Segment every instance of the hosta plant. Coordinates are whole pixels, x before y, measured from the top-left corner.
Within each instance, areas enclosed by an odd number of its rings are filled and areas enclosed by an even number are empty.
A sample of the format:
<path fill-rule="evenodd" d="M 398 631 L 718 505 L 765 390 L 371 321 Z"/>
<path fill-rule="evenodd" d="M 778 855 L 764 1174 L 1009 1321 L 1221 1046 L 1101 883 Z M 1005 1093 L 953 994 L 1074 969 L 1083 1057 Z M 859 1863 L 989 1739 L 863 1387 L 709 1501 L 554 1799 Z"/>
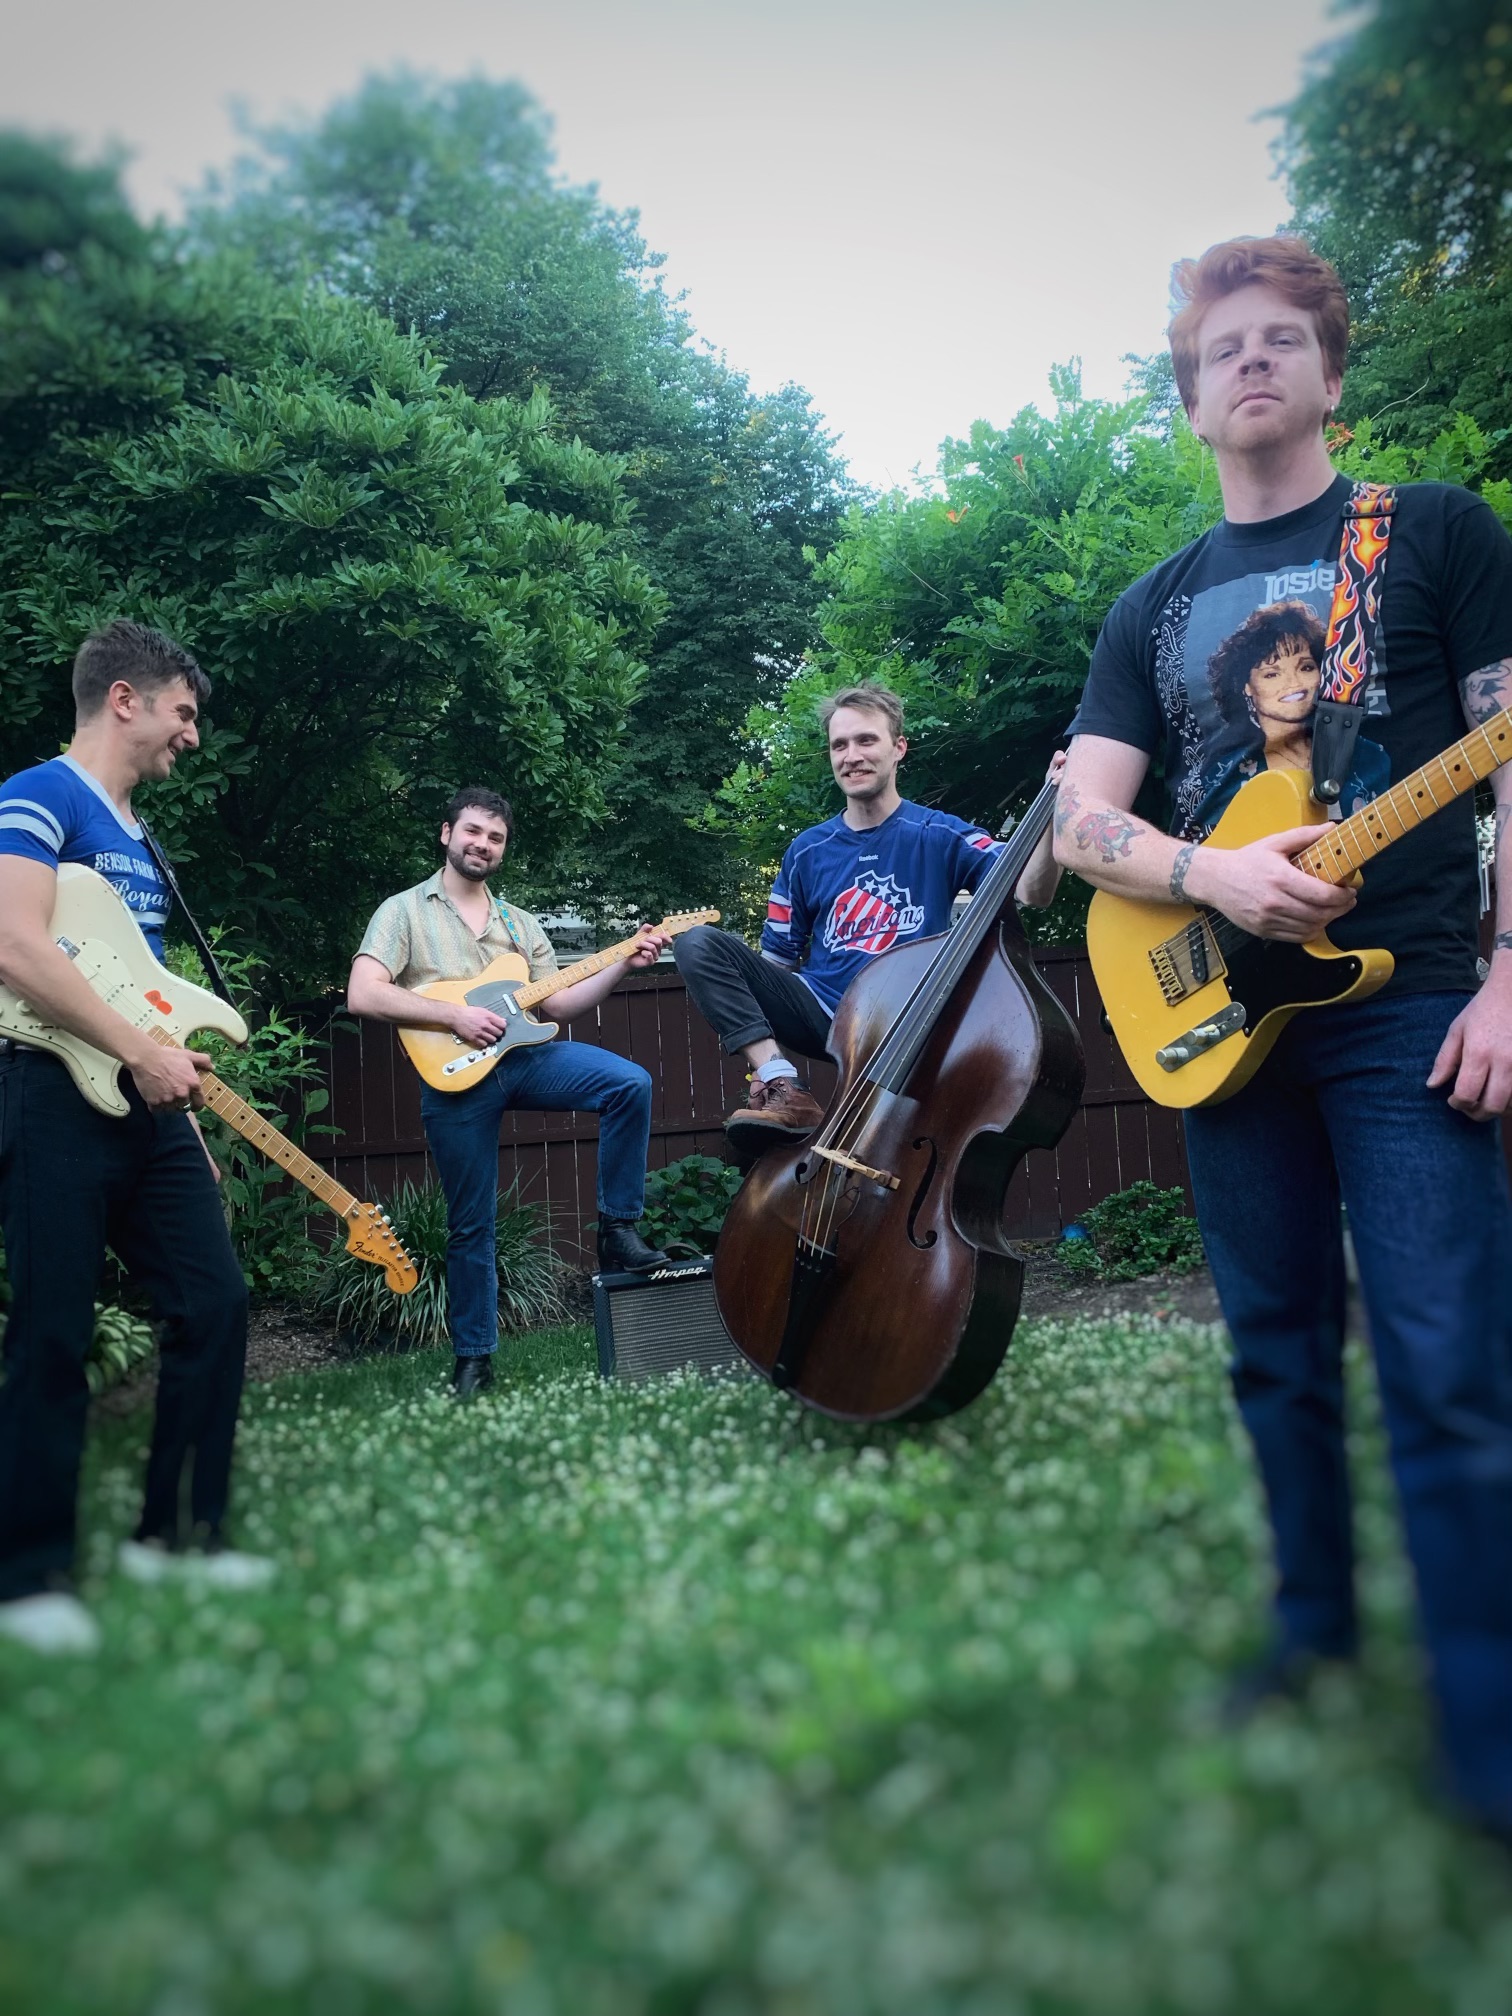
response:
<path fill-rule="evenodd" d="M 647 1174 L 644 1213 L 638 1229 L 649 1242 L 673 1253 L 710 1254 L 742 1177 L 737 1169 L 712 1156 L 692 1154 Z"/>

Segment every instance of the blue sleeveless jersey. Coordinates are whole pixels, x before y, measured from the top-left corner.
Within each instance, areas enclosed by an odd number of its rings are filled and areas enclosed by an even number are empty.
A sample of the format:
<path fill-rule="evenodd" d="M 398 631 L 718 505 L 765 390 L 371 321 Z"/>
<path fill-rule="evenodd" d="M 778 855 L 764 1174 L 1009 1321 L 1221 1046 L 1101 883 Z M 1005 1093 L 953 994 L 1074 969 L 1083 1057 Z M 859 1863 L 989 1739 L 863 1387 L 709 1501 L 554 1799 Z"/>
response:
<path fill-rule="evenodd" d="M 62 862 L 79 863 L 94 869 L 119 890 L 156 958 L 164 959 L 163 933 L 172 900 L 141 834 L 141 826 L 122 817 L 102 783 L 66 755 L 18 773 L 0 785 L 0 853 L 38 861 L 54 869 Z"/>
<path fill-rule="evenodd" d="M 945 932 L 956 893 L 975 889 L 1002 843 L 956 817 L 905 800 L 881 826 L 859 832 L 847 825 L 842 814 L 801 834 L 789 845 L 771 894 L 760 946 L 764 954 L 793 967 L 831 1014 L 851 980 L 871 959 L 911 939 Z"/>

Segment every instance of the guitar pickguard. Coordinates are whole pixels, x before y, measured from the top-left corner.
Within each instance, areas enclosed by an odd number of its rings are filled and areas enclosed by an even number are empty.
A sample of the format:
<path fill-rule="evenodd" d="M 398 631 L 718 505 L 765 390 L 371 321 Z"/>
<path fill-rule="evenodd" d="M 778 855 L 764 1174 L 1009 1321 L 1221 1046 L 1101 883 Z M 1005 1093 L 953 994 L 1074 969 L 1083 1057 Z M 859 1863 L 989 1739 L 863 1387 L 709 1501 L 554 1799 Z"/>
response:
<path fill-rule="evenodd" d="M 1352 954 L 1320 959 L 1301 945 L 1284 941 L 1246 937 L 1228 955 L 1227 977 L 1230 996 L 1247 1010 L 1246 1033 L 1255 1032 L 1266 1017 L 1282 1007 L 1322 1005 L 1342 998 L 1354 985 L 1362 973 L 1362 961 Z"/>
<path fill-rule="evenodd" d="M 481 1064 L 493 1064 L 513 1050 L 536 1046 L 551 1041 L 560 1025 L 535 1021 L 519 1004 L 515 997 L 522 981 L 502 978 L 468 990 L 464 998 L 469 1006 L 482 1008 L 505 1019 L 507 1027 L 491 1046 L 467 1047 L 462 1037 L 452 1036 L 458 1054 L 439 1067 L 444 1081 L 472 1071 Z"/>

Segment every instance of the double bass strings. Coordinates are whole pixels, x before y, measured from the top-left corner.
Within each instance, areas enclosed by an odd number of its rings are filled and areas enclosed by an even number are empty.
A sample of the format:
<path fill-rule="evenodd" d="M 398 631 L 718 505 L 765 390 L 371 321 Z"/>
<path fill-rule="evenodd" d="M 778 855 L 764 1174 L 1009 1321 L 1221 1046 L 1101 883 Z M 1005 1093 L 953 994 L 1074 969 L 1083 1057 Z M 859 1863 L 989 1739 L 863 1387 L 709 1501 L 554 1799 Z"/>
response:
<path fill-rule="evenodd" d="M 937 958 L 931 962 L 833 1116 L 820 1128 L 814 1146 L 836 1148 L 860 1160 L 859 1150 L 875 1112 L 877 1094 L 886 1088 L 900 1093 L 918 1053 L 969 962 L 1010 897 L 1054 810 L 1056 786 L 1045 784 L 974 897 L 966 916 L 949 934 Z M 824 1157 L 815 1157 L 824 1165 L 806 1188 L 800 1218 L 799 1241 L 815 1252 L 829 1254 L 850 1174 Z"/>

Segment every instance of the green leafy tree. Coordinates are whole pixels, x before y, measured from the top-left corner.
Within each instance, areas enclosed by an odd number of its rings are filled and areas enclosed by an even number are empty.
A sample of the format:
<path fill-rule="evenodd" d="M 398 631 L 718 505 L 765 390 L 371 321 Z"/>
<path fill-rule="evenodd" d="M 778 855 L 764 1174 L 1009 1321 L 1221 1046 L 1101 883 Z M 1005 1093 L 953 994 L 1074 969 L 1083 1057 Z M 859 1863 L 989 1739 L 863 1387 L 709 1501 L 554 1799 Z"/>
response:
<path fill-rule="evenodd" d="M 604 809 L 602 774 L 617 749 L 660 598 L 626 546 L 628 506 L 617 462 L 559 434 L 547 394 L 478 401 L 443 377 L 418 341 L 360 303 L 275 283 L 235 254 L 185 259 L 161 236 L 125 248 L 104 232 L 13 264 L 0 291 L 0 487 L 11 501 L 0 531 L 0 640 L 6 652 L 0 758 L 9 769 L 53 753 L 69 731 L 66 667 L 80 636 L 101 620 L 126 611 L 183 639 L 215 679 L 213 720 L 203 748 L 150 806 L 172 849 L 194 862 L 192 883 L 207 912 L 247 932 L 290 993 L 339 981 L 374 898 L 425 871 L 440 807 L 454 785 L 508 767 L 526 869 L 572 843 Z"/>
<path fill-rule="evenodd" d="M 1492 475 L 1512 475 L 1512 39 L 1506 0 L 1373 0 L 1369 7 L 1353 6 L 1354 28 L 1328 50 L 1288 112 L 1279 152 L 1289 178 L 1297 228 L 1338 266 L 1350 296 L 1355 325 L 1341 415 L 1351 425 L 1370 414 L 1381 437 L 1425 448 L 1463 412 L 1488 436 Z"/>
<path fill-rule="evenodd" d="M 739 835 L 741 856 L 753 866 L 745 893 L 748 910 L 764 897 L 766 880 L 792 834 L 840 808 L 814 711 L 819 697 L 841 685 L 872 678 L 899 690 L 907 703 L 911 746 L 902 777 L 906 794 L 991 826 L 1032 797 L 1073 714 L 1101 622 L 1119 592 L 1150 566 L 1202 531 L 1222 510 L 1210 456 L 1183 426 L 1171 434 L 1147 428 L 1144 402 L 1114 404 L 1086 398 L 1074 366 L 1054 373 L 1055 413 L 1026 408 L 1003 430 L 981 422 L 941 450 L 939 494 L 892 497 L 849 516 L 843 537 L 820 570 L 831 597 L 820 613 L 823 643 L 776 703 L 755 710 L 747 729 L 763 755 L 736 768 L 710 815 Z M 1081 898 L 1068 885 L 1062 917 L 1075 929 Z"/>
<path fill-rule="evenodd" d="M 558 414 L 591 446 L 621 456 L 636 551 L 664 596 L 665 616 L 647 654 L 647 671 L 607 793 L 611 814 L 588 845 L 562 853 L 552 873 L 590 907 L 650 910 L 720 897 L 732 874 L 726 837 L 692 823 L 742 750 L 743 723 L 754 701 L 773 698 L 817 637 L 811 556 L 828 550 L 850 493 L 832 445 L 804 394 L 792 385 L 766 396 L 695 340 L 684 312 L 667 294 L 634 217 L 555 177 L 546 117 L 520 85 L 476 80 L 435 86 L 402 76 L 374 79 L 311 127 L 262 134 L 260 150 L 199 211 L 195 227 L 204 241 L 249 249 L 265 270 L 371 303 L 445 359 L 446 379 L 482 398 L 525 398 L 545 387 Z"/>

